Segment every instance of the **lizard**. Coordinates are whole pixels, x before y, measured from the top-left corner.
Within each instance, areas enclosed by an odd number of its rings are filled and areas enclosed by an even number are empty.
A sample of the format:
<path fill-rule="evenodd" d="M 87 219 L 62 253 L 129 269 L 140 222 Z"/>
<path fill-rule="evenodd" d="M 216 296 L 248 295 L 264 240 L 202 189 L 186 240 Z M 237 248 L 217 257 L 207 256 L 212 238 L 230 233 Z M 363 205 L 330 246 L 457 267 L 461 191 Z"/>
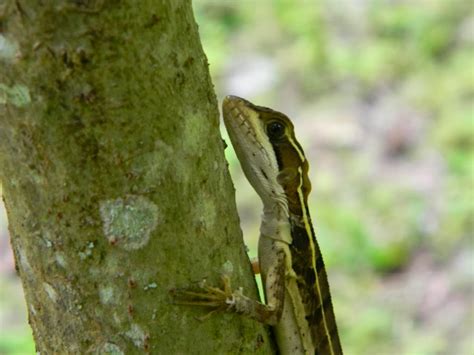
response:
<path fill-rule="evenodd" d="M 255 105 L 243 98 L 228 95 L 223 102 L 224 123 L 237 156 L 245 175 L 263 202 L 263 212 L 258 245 L 258 260 L 265 297 L 265 304 L 244 295 L 242 289 L 232 290 L 229 278 L 223 275 L 223 289 L 204 285 L 202 292 L 184 292 L 187 296 L 195 299 L 184 303 L 205 306 L 220 310 L 238 313 L 272 326 L 280 355 L 299 354 L 340 355 L 342 350 L 332 303 L 327 275 L 320 249 L 316 239 L 309 212 L 308 201 L 311 185 L 308 175 L 309 165 L 302 148 L 295 137 L 294 127 L 290 119 L 282 113 L 265 107 Z"/>

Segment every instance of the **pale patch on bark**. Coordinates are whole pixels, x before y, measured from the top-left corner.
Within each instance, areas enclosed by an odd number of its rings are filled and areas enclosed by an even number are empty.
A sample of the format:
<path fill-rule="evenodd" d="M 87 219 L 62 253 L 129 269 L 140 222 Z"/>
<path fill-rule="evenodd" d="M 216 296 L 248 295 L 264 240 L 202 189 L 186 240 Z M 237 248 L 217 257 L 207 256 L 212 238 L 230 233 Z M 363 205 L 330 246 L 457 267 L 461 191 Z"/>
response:
<path fill-rule="evenodd" d="M 120 347 L 114 343 L 106 342 L 98 349 L 96 353 L 99 354 L 108 354 L 119 355 L 123 355 L 124 353 Z"/>
<path fill-rule="evenodd" d="M 18 50 L 18 44 L 10 39 L 9 39 L 4 36 L 0 34 L 0 59 L 7 60 L 12 60 L 14 59 L 19 55 Z"/>
<path fill-rule="evenodd" d="M 30 312 L 32 315 L 36 315 L 37 313 L 36 308 L 32 305 L 30 305 L 29 308 Z"/>
<path fill-rule="evenodd" d="M 14 85 L 10 87 L 4 84 L 0 83 L 0 104 L 10 104 L 17 107 L 23 107 L 30 103 L 31 101 L 29 90 L 26 86 L 19 84 Z"/>
<path fill-rule="evenodd" d="M 55 289 L 49 283 L 43 282 L 43 287 L 45 291 L 49 297 L 53 302 L 56 302 L 58 297 L 58 295 Z"/>
<path fill-rule="evenodd" d="M 135 346 L 139 348 L 143 348 L 145 341 L 146 336 L 144 332 L 139 325 L 135 324 L 132 324 L 132 326 L 130 330 L 125 333 L 126 336 L 131 339 Z"/>
<path fill-rule="evenodd" d="M 29 277 L 32 276 L 33 276 L 33 270 L 25 253 L 23 249 L 21 248 L 20 247 L 18 251 L 20 263 L 22 267 L 23 272 L 25 272 Z"/>
<path fill-rule="evenodd" d="M 159 213 L 158 208 L 153 202 L 142 196 L 132 195 L 127 197 L 103 201 L 100 204 L 100 213 L 103 224 L 103 230 L 106 237 L 110 243 L 127 250 L 135 250 L 144 247 L 148 242 L 151 234 L 156 227 L 159 221 Z"/>
<path fill-rule="evenodd" d="M 67 263 L 65 259 L 64 254 L 60 252 L 56 252 L 55 257 L 56 263 L 61 267 L 66 269 Z"/>
<path fill-rule="evenodd" d="M 104 286 L 99 289 L 99 296 L 102 304 L 117 304 L 117 300 L 115 297 L 115 291 L 113 287 L 111 286 Z"/>

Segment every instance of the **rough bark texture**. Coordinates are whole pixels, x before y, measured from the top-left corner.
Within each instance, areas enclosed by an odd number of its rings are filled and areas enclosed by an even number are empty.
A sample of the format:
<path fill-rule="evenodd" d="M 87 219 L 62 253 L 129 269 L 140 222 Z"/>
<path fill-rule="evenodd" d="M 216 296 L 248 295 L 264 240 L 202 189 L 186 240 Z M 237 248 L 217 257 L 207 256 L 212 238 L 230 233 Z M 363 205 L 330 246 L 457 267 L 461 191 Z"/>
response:
<path fill-rule="evenodd" d="M 220 137 L 217 106 L 189 1 L 165 0 L 133 1 L 33 1 L 15 0 L 2 4 L 0 18 L 0 150 L 1 178 L 15 257 L 24 288 L 37 349 L 42 353 L 158 353 L 162 354 L 269 353 L 271 346 L 266 329 L 255 322 L 230 314 L 218 314 L 203 322 L 194 319 L 207 313 L 202 309 L 172 305 L 169 290 L 206 278 L 216 284 L 222 271 L 232 272 L 232 284 L 244 287 L 246 293 L 256 297 L 256 290 L 239 228 L 232 187 L 225 161 Z"/>

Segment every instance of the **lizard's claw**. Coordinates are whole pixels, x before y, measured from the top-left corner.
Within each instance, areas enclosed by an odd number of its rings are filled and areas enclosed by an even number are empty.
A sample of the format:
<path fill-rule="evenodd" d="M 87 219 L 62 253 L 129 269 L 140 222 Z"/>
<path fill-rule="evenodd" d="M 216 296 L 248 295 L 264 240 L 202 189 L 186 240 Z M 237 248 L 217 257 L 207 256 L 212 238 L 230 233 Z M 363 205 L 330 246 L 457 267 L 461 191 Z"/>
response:
<path fill-rule="evenodd" d="M 207 285 L 205 279 L 199 284 L 201 291 L 179 290 L 174 290 L 172 294 L 175 304 L 207 307 L 215 309 L 206 315 L 197 319 L 203 320 L 207 319 L 214 313 L 218 311 L 224 311 L 234 305 L 234 298 L 229 277 L 226 275 L 222 275 L 221 279 L 223 284 L 223 288 L 214 287 Z"/>

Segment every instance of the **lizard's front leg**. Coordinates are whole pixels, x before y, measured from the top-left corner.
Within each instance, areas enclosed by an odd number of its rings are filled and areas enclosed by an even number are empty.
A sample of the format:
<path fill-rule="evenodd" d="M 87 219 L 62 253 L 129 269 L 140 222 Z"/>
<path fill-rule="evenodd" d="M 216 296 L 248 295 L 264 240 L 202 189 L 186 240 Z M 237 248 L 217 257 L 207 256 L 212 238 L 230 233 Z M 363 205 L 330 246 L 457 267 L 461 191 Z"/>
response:
<path fill-rule="evenodd" d="M 266 304 L 250 298 L 244 295 L 242 288 L 232 289 L 229 277 L 226 275 L 222 275 L 222 288 L 209 286 L 204 283 L 200 286 L 200 291 L 182 290 L 177 290 L 173 291 L 175 304 L 207 307 L 212 309 L 212 313 L 215 311 L 225 311 L 240 314 L 263 323 L 271 325 L 277 324 L 281 316 L 283 309 L 285 293 L 286 271 L 286 258 L 283 250 L 278 250 L 273 258 L 273 262 L 265 274 L 264 285 L 266 300 Z"/>

